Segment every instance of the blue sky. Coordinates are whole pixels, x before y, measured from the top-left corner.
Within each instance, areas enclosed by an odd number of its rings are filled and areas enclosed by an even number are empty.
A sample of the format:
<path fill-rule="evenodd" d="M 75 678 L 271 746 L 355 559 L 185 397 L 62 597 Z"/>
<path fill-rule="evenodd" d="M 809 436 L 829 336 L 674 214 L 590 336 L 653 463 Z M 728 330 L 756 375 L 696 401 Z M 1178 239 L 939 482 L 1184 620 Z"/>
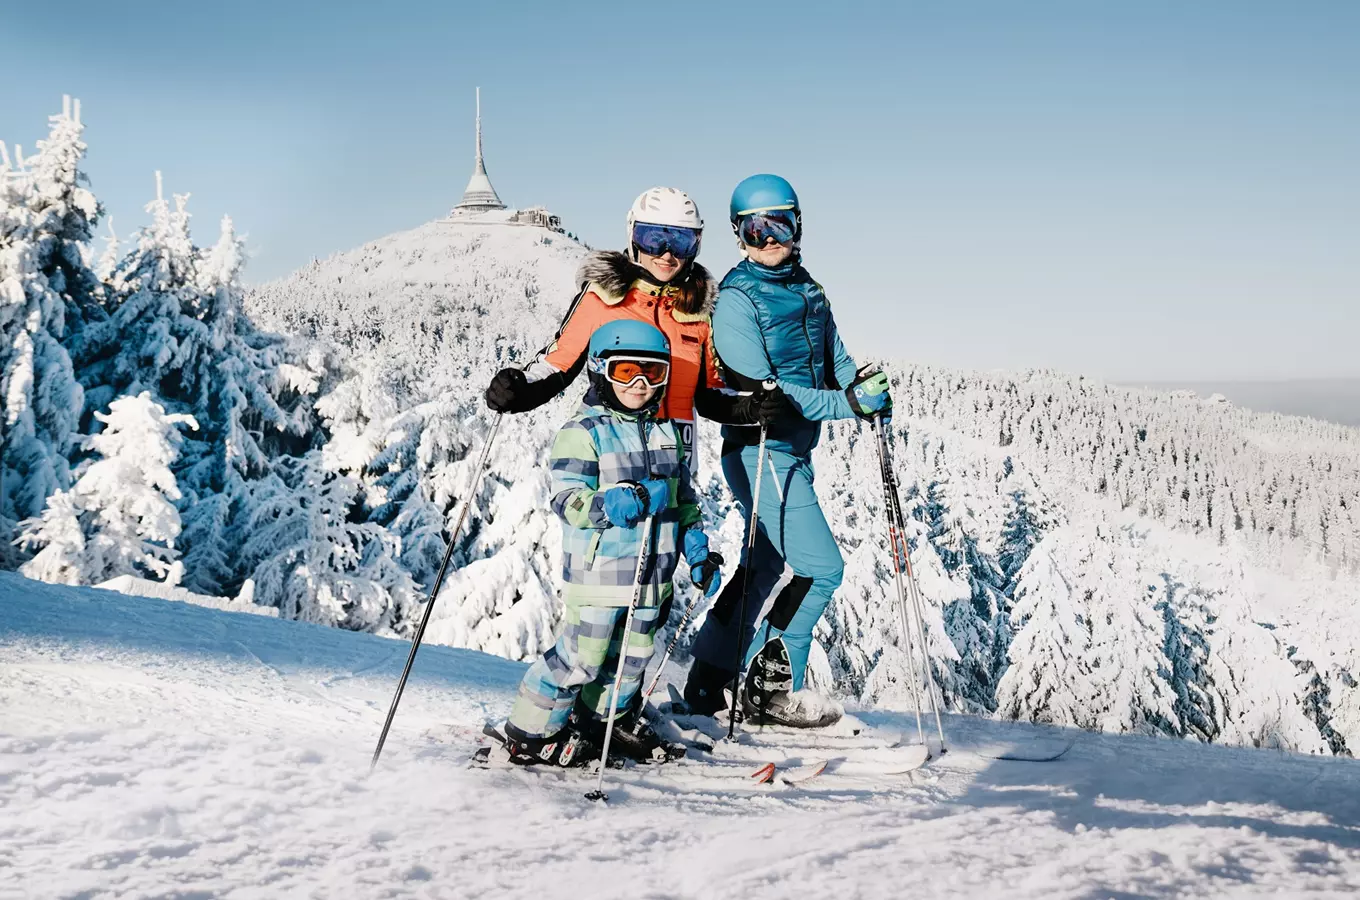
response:
<path fill-rule="evenodd" d="M 724 220 L 730 187 L 753 171 L 776 171 L 793 180 L 805 204 L 807 266 L 827 288 L 851 350 L 975 368 L 1052 367 L 1117 380 L 1360 376 L 1360 2 L 986 2 L 873 4 L 255 3 L 234 4 L 66 3 L 58 19 L 38 3 L 7 10 L 0 31 L 8 76 L 0 82 L 0 139 L 31 147 L 65 92 L 82 98 L 90 151 L 87 168 L 121 235 L 142 224 L 158 168 L 171 191 L 190 192 L 199 243 L 211 242 L 224 211 L 249 235 L 252 281 L 279 276 L 307 261 L 443 215 L 459 197 L 471 170 L 473 86 L 482 85 L 489 174 L 511 205 L 546 204 L 596 247 L 620 246 L 627 203 L 653 183 L 676 185 L 693 193 L 710 225 L 702 261 L 720 272 L 738 259 Z"/>

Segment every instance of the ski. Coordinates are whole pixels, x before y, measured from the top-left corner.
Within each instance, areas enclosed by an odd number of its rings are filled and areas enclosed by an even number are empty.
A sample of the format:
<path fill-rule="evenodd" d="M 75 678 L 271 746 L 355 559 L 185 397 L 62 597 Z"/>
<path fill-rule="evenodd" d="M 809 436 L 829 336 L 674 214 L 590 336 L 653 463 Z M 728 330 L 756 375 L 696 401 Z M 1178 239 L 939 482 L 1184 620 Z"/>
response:
<path fill-rule="evenodd" d="M 778 776 L 781 783 L 792 786 L 799 786 L 812 780 L 826 771 L 829 761 L 823 760 L 790 769 L 779 771 Z"/>
<path fill-rule="evenodd" d="M 778 763 L 770 759 L 754 761 L 702 760 L 683 758 L 664 762 L 640 763 L 615 757 L 609 764 L 611 770 L 641 778 L 657 777 L 661 779 L 700 782 L 710 779 L 741 782 L 757 785 L 769 784 L 775 779 Z M 426 736 L 435 741 L 460 743 L 469 742 L 481 743 L 469 758 L 469 766 L 476 768 L 529 772 L 539 775 L 595 777 L 599 769 L 599 760 L 593 760 L 577 766 L 567 767 L 545 764 L 525 766 L 498 760 L 493 752 L 494 743 L 501 738 L 492 726 L 447 725 L 426 732 Z"/>
<path fill-rule="evenodd" d="M 1001 741 L 976 745 L 961 745 L 951 749 L 988 759 L 1008 761 L 1035 762 L 1051 762 L 1061 759 L 1074 745 L 1074 740 L 1063 738 L 1027 738 L 1011 741 Z"/>

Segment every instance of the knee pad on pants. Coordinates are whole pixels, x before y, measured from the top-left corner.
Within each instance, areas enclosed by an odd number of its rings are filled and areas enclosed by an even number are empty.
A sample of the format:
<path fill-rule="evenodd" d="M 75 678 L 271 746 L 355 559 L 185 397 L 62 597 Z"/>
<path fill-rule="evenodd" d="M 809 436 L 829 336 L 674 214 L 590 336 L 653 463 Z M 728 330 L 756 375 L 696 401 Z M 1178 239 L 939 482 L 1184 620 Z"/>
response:
<path fill-rule="evenodd" d="M 766 619 L 772 628 L 782 632 L 787 629 L 813 584 L 814 579 L 807 576 L 795 575 L 777 596 Z"/>

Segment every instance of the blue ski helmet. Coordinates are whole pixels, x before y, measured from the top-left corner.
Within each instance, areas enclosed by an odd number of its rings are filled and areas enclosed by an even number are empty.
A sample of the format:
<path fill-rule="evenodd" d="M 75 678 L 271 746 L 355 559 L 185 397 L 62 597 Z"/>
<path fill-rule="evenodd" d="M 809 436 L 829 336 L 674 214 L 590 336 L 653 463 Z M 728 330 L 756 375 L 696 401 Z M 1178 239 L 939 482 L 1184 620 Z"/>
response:
<path fill-rule="evenodd" d="M 669 344 L 664 334 L 651 324 L 636 319 L 620 319 L 603 324 L 592 334 L 589 345 L 589 356 L 591 360 L 604 359 L 612 355 L 622 354 L 670 360 Z"/>
<path fill-rule="evenodd" d="M 782 177 L 770 174 L 758 174 L 749 177 L 740 182 L 733 191 L 730 203 L 730 220 L 734 225 L 741 216 L 751 213 L 766 210 L 791 210 L 800 215 L 799 198 L 790 183 Z"/>
<path fill-rule="evenodd" d="M 589 343 L 587 369 L 589 381 L 598 400 L 610 408 L 631 414 L 638 411 L 628 409 L 620 403 L 606 375 L 608 359 L 613 356 L 652 358 L 670 362 L 670 348 L 666 337 L 659 329 L 648 323 L 633 319 L 619 319 L 600 326 L 592 335 Z M 661 385 L 644 409 L 654 409 L 658 407 L 665 391 L 665 385 Z"/>

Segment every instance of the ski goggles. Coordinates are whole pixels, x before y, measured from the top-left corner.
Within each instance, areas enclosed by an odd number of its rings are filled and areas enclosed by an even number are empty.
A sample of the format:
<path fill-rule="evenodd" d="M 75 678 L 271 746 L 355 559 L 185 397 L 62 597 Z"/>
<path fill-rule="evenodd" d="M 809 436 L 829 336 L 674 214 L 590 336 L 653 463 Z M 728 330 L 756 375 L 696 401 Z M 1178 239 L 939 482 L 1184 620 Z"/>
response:
<path fill-rule="evenodd" d="M 794 210 L 761 210 L 740 216 L 736 224 L 737 234 L 742 243 L 749 247 L 762 248 L 771 238 L 775 243 L 782 244 L 792 241 L 798 233 L 798 216 Z"/>
<path fill-rule="evenodd" d="M 700 245 L 701 232 L 690 228 L 638 222 L 633 225 L 632 242 L 641 252 L 651 256 L 661 256 L 668 252 L 680 259 L 691 259 L 696 256 Z"/>
<path fill-rule="evenodd" d="M 653 358 L 618 356 L 613 356 L 604 360 L 604 373 L 607 380 L 617 385 L 626 386 L 630 385 L 640 377 L 653 387 L 664 386 L 668 381 L 670 366 L 669 362 Z"/>

